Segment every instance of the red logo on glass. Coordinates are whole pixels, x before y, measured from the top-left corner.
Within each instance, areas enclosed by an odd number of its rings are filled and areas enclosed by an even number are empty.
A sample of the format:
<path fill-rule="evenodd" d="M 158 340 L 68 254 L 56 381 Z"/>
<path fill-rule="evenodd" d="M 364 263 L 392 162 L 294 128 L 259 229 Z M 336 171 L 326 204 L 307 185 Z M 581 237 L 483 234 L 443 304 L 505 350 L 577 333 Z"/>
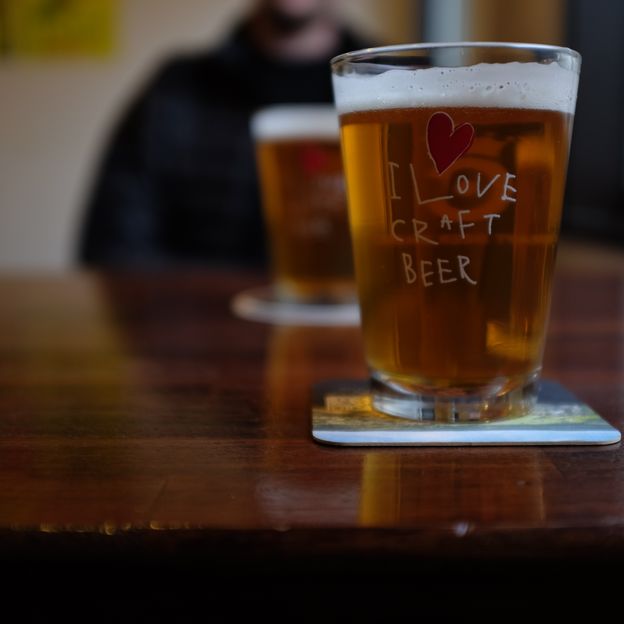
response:
<path fill-rule="evenodd" d="M 475 132 L 473 126 L 469 123 L 464 123 L 456 127 L 449 114 L 442 112 L 436 112 L 430 118 L 427 124 L 427 142 L 428 152 L 436 168 L 438 174 L 442 174 L 446 170 L 469 149 L 473 142 Z"/>

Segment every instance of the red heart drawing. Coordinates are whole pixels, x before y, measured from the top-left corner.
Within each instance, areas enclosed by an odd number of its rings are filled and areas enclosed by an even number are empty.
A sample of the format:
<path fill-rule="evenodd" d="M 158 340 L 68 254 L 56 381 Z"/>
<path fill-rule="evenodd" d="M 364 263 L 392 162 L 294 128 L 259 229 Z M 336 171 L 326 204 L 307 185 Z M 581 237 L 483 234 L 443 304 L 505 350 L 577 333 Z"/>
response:
<path fill-rule="evenodd" d="M 435 165 L 438 174 L 442 174 L 447 169 L 471 147 L 474 137 L 474 127 L 468 122 L 455 127 L 452 118 L 445 112 L 436 112 L 430 118 L 427 125 L 427 144 L 429 154 Z"/>

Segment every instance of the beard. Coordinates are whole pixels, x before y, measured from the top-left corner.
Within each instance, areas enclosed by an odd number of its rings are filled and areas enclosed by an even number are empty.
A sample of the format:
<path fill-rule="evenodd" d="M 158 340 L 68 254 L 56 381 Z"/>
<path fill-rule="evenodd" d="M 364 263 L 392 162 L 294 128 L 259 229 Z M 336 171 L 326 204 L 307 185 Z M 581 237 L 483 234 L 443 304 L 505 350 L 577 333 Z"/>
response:
<path fill-rule="evenodd" d="M 271 6 L 266 12 L 268 18 L 273 28 L 280 34 L 293 34 L 304 29 L 317 18 L 317 13 L 311 11 L 308 13 L 300 15 L 294 15 Z"/>

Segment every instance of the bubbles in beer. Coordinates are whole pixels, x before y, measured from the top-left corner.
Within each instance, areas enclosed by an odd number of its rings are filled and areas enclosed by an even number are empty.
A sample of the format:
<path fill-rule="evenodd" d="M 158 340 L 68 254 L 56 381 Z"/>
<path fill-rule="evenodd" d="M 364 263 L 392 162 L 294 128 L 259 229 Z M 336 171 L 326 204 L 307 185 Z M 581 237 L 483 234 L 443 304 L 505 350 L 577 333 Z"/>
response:
<path fill-rule="evenodd" d="M 564 113 L 572 113 L 575 105 L 578 77 L 576 73 L 555 63 L 522 63 L 514 62 L 502 64 L 480 64 L 468 67 L 431 68 L 411 70 L 395 69 L 374 75 L 362 75 L 355 73 L 333 76 L 334 86 L 339 114 L 368 110 L 441 106 L 517 108 L 553 110 Z"/>

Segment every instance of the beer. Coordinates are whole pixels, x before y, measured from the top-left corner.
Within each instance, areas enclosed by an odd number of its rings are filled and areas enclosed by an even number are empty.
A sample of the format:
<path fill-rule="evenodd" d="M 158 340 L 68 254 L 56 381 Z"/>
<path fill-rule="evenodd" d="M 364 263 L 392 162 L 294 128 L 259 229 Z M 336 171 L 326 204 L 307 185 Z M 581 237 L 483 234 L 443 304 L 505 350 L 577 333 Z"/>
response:
<path fill-rule="evenodd" d="M 352 253 L 336 112 L 333 107 L 321 106 L 289 107 L 268 109 L 256 116 L 253 127 L 257 145 L 257 156 L 265 218 L 268 231 L 275 286 L 280 297 L 287 300 L 318 302 L 349 300 L 355 297 Z"/>
<path fill-rule="evenodd" d="M 381 105 L 375 91 L 359 89 L 362 78 L 334 78 L 339 106 L 343 150 L 365 350 L 374 379 L 400 397 L 415 395 L 431 397 L 433 401 L 466 397 L 499 397 L 531 384 L 540 373 L 571 133 L 576 83 L 565 69 L 546 66 L 553 77 L 549 88 L 532 90 L 524 67 L 521 78 L 513 75 L 517 68 L 498 66 L 495 81 L 488 65 L 441 71 L 449 75 L 447 85 L 440 85 L 438 68 L 412 71 L 409 84 L 394 75 L 395 88 Z M 387 402 L 380 400 L 377 408 L 402 416 L 401 410 L 385 409 Z M 524 89 L 533 99 L 517 97 Z M 554 89 L 569 80 L 571 87 Z M 349 79 L 356 88 L 345 91 Z M 433 89 L 431 73 L 437 72 Z"/>
<path fill-rule="evenodd" d="M 370 365 L 406 385 L 435 390 L 451 388 L 469 391 L 497 380 L 513 384 L 539 368 L 560 217 L 571 117 L 560 112 L 516 109 L 481 109 L 419 108 L 351 113 L 342 119 L 364 335 Z M 447 112 L 457 125 L 469 121 L 476 129 L 469 157 L 438 176 L 427 155 L 425 142 L 427 120 L 436 112 Z M 501 200 L 508 171 L 515 177 L 507 185 L 508 201 Z M 383 166 L 373 166 L 384 151 L 387 160 Z M 425 203 L 433 197 L 449 198 Z"/>

